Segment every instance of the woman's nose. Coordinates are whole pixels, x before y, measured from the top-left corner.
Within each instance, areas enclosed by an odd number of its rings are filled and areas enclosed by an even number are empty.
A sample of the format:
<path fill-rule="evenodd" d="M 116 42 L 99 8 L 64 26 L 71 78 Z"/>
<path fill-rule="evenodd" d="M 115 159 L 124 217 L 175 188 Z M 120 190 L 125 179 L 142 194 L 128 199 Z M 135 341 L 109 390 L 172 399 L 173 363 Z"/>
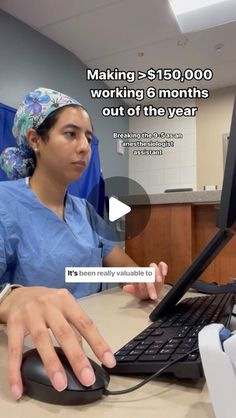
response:
<path fill-rule="evenodd" d="M 81 135 L 78 139 L 77 144 L 77 151 L 78 153 L 82 152 L 86 153 L 90 152 L 90 145 L 86 136 L 85 135 Z"/>

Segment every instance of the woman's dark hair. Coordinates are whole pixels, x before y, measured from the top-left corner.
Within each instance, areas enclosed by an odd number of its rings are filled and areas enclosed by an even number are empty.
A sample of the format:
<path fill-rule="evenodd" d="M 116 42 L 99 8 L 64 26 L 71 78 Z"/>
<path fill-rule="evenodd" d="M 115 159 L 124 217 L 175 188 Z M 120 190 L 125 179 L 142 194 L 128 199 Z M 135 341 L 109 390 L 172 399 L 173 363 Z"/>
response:
<path fill-rule="evenodd" d="M 35 130 L 37 134 L 41 137 L 44 142 L 48 142 L 47 141 L 49 137 L 49 133 L 50 129 L 54 126 L 65 109 L 69 107 L 77 108 L 81 108 L 85 110 L 88 113 L 86 109 L 81 105 L 74 104 L 70 104 L 70 105 L 63 106 L 50 113 L 45 119 Z"/>

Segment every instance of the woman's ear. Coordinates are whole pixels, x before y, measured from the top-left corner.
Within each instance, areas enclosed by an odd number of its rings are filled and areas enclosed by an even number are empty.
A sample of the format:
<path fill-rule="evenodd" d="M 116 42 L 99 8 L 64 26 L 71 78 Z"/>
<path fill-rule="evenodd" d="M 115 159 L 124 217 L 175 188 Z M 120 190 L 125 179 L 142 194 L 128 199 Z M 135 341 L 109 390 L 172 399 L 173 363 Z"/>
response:
<path fill-rule="evenodd" d="M 39 147 L 40 141 L 39 137 L 34 128 L 31 128 L 27 131 L 26 136 L 29 146 L 35 151 L 33 152 L 37 152 L 39 151 Z"/>

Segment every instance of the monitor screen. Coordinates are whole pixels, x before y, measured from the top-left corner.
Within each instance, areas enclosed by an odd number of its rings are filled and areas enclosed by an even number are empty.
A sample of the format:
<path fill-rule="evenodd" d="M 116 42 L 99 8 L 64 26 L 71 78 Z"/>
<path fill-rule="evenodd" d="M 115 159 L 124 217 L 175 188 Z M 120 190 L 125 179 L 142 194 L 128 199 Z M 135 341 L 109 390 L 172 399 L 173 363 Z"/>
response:
<path fill-rule="evenodd" d="M 217 218 L 216 225 L 220 230 L 215 235 L 195 259 L 187 270 L 183 274 L 173 287 L 163 299 L 151 313 L 149 317 L 153 321 L 167 312 L 178 302 L 193 283 L 202 273 L 221 250 L 234 235 L 234 225 L 236 221 L 236 98 L 234 104 L 231 126 L 226 160 L 221 198 L 220 207 Z"/>

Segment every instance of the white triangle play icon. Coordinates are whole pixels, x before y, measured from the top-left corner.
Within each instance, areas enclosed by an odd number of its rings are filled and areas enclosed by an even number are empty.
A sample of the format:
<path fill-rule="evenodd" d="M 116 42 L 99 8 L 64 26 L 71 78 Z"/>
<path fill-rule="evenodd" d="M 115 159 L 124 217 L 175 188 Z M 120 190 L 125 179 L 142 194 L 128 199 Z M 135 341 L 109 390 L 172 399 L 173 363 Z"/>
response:
<path fill-rule="evenodd" d="M 131 211 L 131 207 L 123 203 L 117 199 L 113 197 L 110 197 L 109 200 L 109 221 L 112 222 L 122 217 Z"/>

